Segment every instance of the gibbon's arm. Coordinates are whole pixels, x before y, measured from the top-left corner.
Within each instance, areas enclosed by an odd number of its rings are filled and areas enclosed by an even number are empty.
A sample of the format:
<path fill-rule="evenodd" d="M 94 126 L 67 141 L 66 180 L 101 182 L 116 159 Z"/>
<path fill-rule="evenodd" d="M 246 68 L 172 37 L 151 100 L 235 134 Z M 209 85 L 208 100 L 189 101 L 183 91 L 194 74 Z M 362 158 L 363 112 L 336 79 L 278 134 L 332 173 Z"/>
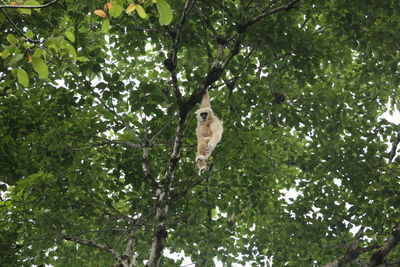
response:
<path fill-rule="evenodd" d="M 211 108 L 210 102 L 210 98 L 209 96 L 208 89 L 203 96 L 201 104 L 200 109 L 205 108 Z"/>
<path fill-rule="evenodd" d="M 207 144 L 206 149 L 206 154 L 209 156 L 214 149 L 221 140 L 223 131 L 223 127 L 221 123 L 218 118 L 214 117 L 214 121 L 211 123 L 210 127 L 212 134 L 212 136 L 210 140 Z"/>
<path fill-rule="evenodd" d="M 212 131 L 212 136 L 210 142 L 214 143 L 215 145 L 219 143 L 221 140 L 223 131 L 223 127 L 219 119 L 215 117 L 213 118 L 215 118 L 213 122 L 211 123 L 210 127 L 211 133 Z"/>

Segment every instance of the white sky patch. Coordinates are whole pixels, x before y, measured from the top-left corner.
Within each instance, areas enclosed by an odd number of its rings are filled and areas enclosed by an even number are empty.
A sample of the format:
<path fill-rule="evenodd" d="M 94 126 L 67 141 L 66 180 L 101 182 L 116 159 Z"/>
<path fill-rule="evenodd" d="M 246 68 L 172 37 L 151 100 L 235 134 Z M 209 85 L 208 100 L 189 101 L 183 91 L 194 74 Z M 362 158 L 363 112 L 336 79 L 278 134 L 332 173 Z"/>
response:
<path fill-rule="evenodd" d="M 316 218 L 320 218 L 323 219 L 323 214 L 319 212 L 321 209 L 322 208 L 315 207 L 313 204 L 312 208 L 313 212 L 310 212 L 312 217 L 312 214 L 315 214 Z"/>
<path fill-rule="evenodd" d="M 227 217 L 227 213 L 225 212 L 221 212 L 221 211 L 218 206 L 215 207 L 216 213 L 216 217 L 211 219 L 213 220 L 217 220 L 222 217 L 222 218 L 226 218 Z"/>
<path fill-rule="evenodd" d="M 333 180 L 334 184 L 335 184 L 340 187 L 342 184 L 342 180 L 340 179 L 334 178 Z"/>
<path fill-rule="evenodd" d="M 292 204 L 297 198 L 300 195 L 302 195 L 302 193 L 294 188 L 290 188 L 289 190 L 287 189 L 281 189 L 280 192 L 282 196 L 279 198 L 281 199 L 283 198 L 288 204 Z"/>
<path fill-rule="evenodd" d="M 391 115 L 389 111 L 388 111 L 384 113 L 381 117 L 392 123 L 399 124 L 400 124 L 400 111 L 398 110 L 394 110 L 392 114 Z"/>
<path fill-rule="evenodd" d="M 172 252 L 167 248 L 165 248 L 163 254 L 167 257 L 176 260 L 183 259 L 182 264 L 181 262 L 180 266 L 193 266 L 196 264 L 194 263 L 193 263 L 190 257 L 185 256 L 185 254 L 183 250 L 180 252 Z"/>

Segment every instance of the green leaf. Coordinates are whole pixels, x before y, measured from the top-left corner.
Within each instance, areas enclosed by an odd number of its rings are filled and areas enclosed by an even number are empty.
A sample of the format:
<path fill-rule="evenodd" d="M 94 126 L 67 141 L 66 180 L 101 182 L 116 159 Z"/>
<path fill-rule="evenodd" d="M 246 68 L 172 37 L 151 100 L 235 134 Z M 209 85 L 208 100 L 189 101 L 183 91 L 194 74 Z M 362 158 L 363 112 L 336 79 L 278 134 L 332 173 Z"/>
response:
<path fill-rule="evenodd" d="M 18 54 L 14 55 L 10 60 L 9 63 L 10 66 L 14 66 L 18 64 L 20 60 L 21 60 L 25 57 L 24 56 L 23 54 Z"/>
<path fill-rule="evenodd" d="M 216 209 L 212 209 L 211 212 L 212 219 L 216 219 L 217 218 L 217 214 Z"/>
<path fill-rule="evenodd" d="M 117 4 L 113 4 L 111 8 L 109 10 L 109 14 L 110 16 L 115 18 L 120 16 L 124 9 L 123 8 L 123 7 Z"/>
<path fill-rule="evenodd" d="M 7 37 L 7 41 L 11 44 L 15 44 L 19 41 L 18 40 L 13 34 L 8 34 Z"/>
<path fill-rule="evenodd" d="M 139 16 L 144 19 L 147 18 L 147 15 L 144 9 L 141 5 L 136 5 L 136 10 Z"/>
<path fill-rule="evenodd" d="M 26 71 L 20 68 L 18 68 L 17 71 L 17 75 L 18 83 L 19 83 L 25 87 L 28 87 L 29 85 L 29 79 L 28 74 L 25 72 Z"/>
<path fill-rule="evenodd" d="M 41 57 L 44 53 L 44 51 L 42 49 L 38 48 L 36 48 L 32 56 L 33 57 Z"/>
<path fill-rule="evenodd" d="M 157 9 L 159 13 L 159 23 L 162 25 L 169 25 L 171 22 L 173 18 L 173 14 L 170 5 L 164 0 L 157 0 Z"/>
<path fill-rule="evenodd" d="M 31 15 L 31 9 L 18 9 L 18 11 L 20 14 L 24 14 Z"/>
<path fill-rule="evenodd" d="M 1 52 L 1 56 L 4 60 L 5 59 L 10 55 L 10 51 L 7 49 L 6 49 Z"/>
<path fill-rule="evenodd" d="M 75 41 L 75 35 L 70 31 L 66 31 L 65 34 L 66 38 L 71 42 L 74 43 Z"/>
<path fill-rule="evenodd" d="M 30 30 L 28 30 L 25 34 L 26 36 L 32 39 L 34 38 L 34 35 L 32 31 Z"/>
<path fill-rule="evenodd" d="M 63 46 L 63 48 L 67 50 L 69 53 L 69 55 L 71 55 L 73 59 L 76 59 L 77 56 L 75 48 L 70 44 L 66 42 Z"/>
<path fill-rule="evenodd" d="M 41 4 L 37 1 L 35 0 L 28 0 L 24 2 L 24 5 L 34 6 L 39 5 Z"/>
<path fill-rule="evenodd" d="M 78 61 L 84 62 L 89 60 L 88 59 L 87 57 L 86 57 L 80 56 L 75 59 Z"/>
<path fill-rule="evenodd" d="M 101 30 L 106 33 L 109 31 L 110 25 L 110 20 L 108 19 L 104 19 L 102 25 Z"/>
<path fill-rule="evenodd" d="M 45 63 L 41 57 L 33 57 L 32 59 L 32 63 L 34 70 L 38 73 L 40 78 L 43 79 L 47 79 L 49 74 L 47 65 Z"/>
<path fill-rule="evenodd" d="M 41 4 L 34 0 L 28 0 L 24 2 L 23 5 L 30 6 L 34 6 L 39 5 Z M 31 10 L 33 9 L 18 9 L 18 12 L 21 14 L 26 14 L 31 15 Z M 39 9 L 34 9 L 37 10 L 41 10 Z"/>

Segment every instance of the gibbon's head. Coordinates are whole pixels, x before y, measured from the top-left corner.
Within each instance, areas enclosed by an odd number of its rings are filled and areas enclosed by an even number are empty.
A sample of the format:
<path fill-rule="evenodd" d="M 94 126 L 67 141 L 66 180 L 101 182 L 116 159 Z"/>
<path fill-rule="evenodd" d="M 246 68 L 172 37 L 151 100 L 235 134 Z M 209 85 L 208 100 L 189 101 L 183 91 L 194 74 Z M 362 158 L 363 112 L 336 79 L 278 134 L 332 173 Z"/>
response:
<path fill-rule="evenodd" d="M 197 109 L 196 113 L 198 121 L 203 122 L 207 121 L 212 119 L 213 115 L 213 111 L 209 108 L 202 108 L 198 110 Z"/>

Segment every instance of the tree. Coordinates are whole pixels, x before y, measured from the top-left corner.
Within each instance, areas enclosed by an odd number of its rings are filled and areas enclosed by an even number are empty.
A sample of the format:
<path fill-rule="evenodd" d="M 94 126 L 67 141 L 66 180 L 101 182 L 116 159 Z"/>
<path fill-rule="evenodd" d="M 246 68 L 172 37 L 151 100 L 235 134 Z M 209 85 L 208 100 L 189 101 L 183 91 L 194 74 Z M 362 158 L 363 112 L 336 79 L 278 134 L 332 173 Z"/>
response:
<path fill-rule="evenodd" d="M 57 266 L 177 266 L 180 262 L 162 255 L 165 247 L 174 252 L 183 251 L 198 266 L 212 266 L 214 257 L 228 267 L 235 262 L 277 266 L 350 265 L 375 266 L 399 261 L 400 250 L 397 246 L 400 240 L 399 161 L 396 155 L 400 137 L 399 126 L 380 117 L 385 111 L 399 108 L 399 37 L 400 8 L 398 1 L 290 0 L 124 1 L 23 0 L 0 5 L 1 39 L 0 163 L 1 197 L 0 222 L 1 266 L 53 264 Z M 206 89 L 210 92 L 213 108 L 224 125 L 224 137 L 213 155 L 213 169 L 199 177 L 194 162 L 196 144 L 194 111 Z M 287 198 L 287 190 L 297 191 L 297 196 Z"/>

